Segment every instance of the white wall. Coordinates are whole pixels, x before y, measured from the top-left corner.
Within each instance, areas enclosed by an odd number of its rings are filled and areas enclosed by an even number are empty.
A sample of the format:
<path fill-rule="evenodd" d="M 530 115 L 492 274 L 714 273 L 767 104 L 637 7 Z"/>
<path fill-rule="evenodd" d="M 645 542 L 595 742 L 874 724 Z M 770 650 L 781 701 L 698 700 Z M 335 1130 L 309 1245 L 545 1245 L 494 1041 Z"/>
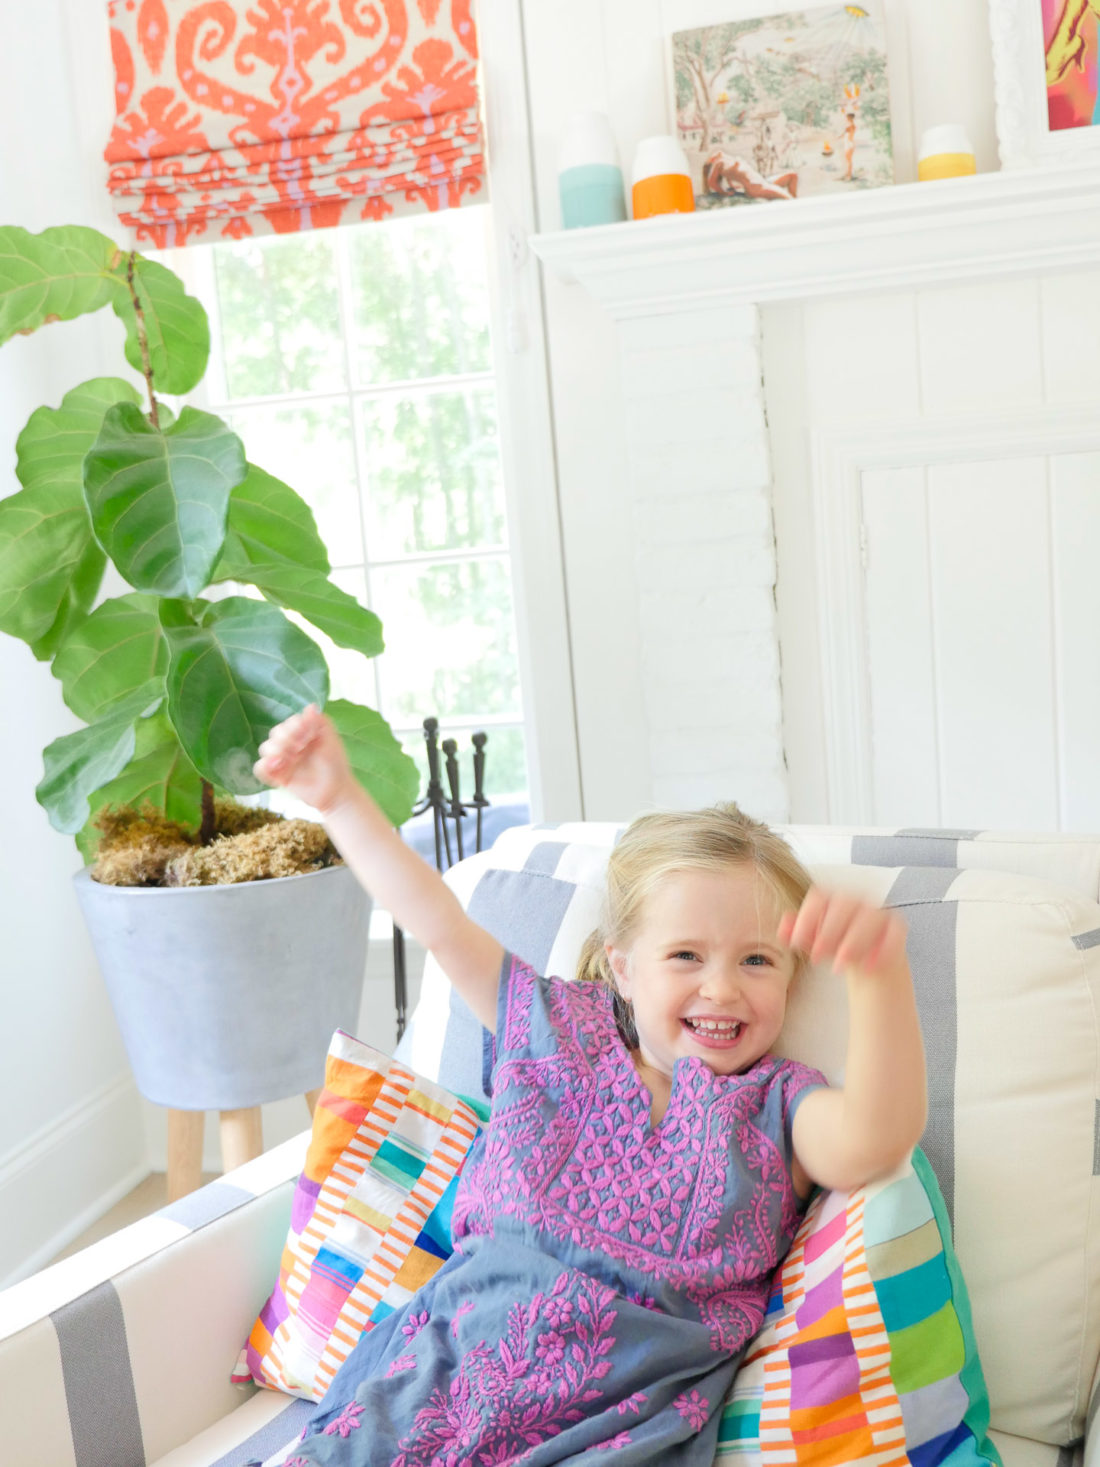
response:
<path fill-rule="evenodd" d="M 140 1104 L 73 895 L 70 877 L 80 862 L 71 839 L 53 833 L 34 797 L 44 744 L 79 725 L 64 707 L 47 665 L 37 664 L 24 644 L 0 636 L 0 767 L 3 771 L 0 865 L 0 972 L 4 1002 L 0 1068 L 0 1281 L 28 1260 L 41 1256 L 145 1173 L 145 1144 Z M 0 190 L 5 222 L 36 230 L 70 221 L 110 228 L 90 138 L 81 134 L 79 84 L 69 72 L 69 44 L 83 39 L 62 5 L 55 0 L 28 10 L 18 27 L 9 26 L 0 55 L 0 81 L 11 129 L 17 125 L 21 144 L 0 150 Z M 16 491 L 14 440 L 32 410 L 45 402 L 55 406 L 66 389 L 112 368 L 122 331 L 114 320 L 91 318 L 10 342 L 0 353 L 0 496 Z"/>

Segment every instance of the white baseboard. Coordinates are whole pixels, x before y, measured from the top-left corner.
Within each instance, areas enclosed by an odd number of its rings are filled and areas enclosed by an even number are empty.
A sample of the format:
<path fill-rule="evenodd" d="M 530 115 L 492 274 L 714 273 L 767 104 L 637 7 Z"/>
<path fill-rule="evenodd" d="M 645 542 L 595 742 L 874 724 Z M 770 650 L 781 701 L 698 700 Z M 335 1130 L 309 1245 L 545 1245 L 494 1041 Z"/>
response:
<path fill-rule="evenodd" d="M 7 1287 L 37 1271 L 140 1183 L 151 1170 L 144 1136 L 140 1099 L 131 1074 L 125 1073 L 84 1098 L 0 1160 L 0 1288 Z"/>

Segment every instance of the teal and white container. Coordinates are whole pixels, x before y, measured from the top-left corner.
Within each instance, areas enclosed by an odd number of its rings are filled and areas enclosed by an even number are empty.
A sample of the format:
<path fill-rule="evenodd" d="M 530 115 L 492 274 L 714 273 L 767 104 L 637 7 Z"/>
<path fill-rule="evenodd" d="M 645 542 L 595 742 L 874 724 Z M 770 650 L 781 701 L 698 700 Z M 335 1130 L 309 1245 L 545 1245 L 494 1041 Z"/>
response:
<path fill-rule="evenodd" d="M 627 217 L 624 180 L 609 119 L 604 113 L 584 110 L 574 115 L 565 131 L 559 154 L 559 185 L 563 227 L 569 229 L 624 221 Z"/>

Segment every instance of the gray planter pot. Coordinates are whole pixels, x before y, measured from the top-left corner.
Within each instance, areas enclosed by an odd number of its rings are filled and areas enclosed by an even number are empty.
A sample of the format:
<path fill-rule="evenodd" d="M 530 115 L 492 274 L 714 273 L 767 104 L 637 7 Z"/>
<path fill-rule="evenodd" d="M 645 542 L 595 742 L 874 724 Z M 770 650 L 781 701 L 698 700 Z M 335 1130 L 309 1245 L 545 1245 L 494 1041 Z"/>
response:
<path fill-rule="evenodd" d="M 182 1110 L 238 1109 L 305 1092 L 323 1084 L 325 1055 L 334 1029 L 357 1027 L 371 902 L 347 867 L 332 867 L 315 873 L 233 885 L 171 889 L 111 887 L 93 881 L 85 870 L 74 876 L 75 887 L 139 1090 L 154 1103 Z"/>

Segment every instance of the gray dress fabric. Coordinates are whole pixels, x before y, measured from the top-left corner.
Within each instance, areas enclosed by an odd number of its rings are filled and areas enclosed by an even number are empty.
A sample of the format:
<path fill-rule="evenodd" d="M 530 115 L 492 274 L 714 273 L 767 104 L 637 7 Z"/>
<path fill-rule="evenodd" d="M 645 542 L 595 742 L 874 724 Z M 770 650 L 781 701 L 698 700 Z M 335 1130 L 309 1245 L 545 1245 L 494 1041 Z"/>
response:
<path fill-rule="evenodd" d="M 677 1061 L 668 1110 L 657 1127 L 651 1124 L 650 1099 L 617 1028 L 610 992 L 599 985 L 543 978 L 509 955 L 502 973 L 490 1122 L 464 1169 L 454 1210 L 455 1253 L 410 1303 L 365 1334 L 335 1378 L 286 1467 L 447 1467 L 597 1463 L 611 1449 L 618 1467 L 657 1462 L 674 1467 L 711 1467 L 722 1404 L 746 1345 L 761 1324 L 772 1278 L 796 1231 L 801 1210 L 790 1180 L 791 1124 L 798 1102 L 825 1078 L 793 1062 L 766 1055 L 742 1075 L 719 1077 L 694 1056 Z"/>

